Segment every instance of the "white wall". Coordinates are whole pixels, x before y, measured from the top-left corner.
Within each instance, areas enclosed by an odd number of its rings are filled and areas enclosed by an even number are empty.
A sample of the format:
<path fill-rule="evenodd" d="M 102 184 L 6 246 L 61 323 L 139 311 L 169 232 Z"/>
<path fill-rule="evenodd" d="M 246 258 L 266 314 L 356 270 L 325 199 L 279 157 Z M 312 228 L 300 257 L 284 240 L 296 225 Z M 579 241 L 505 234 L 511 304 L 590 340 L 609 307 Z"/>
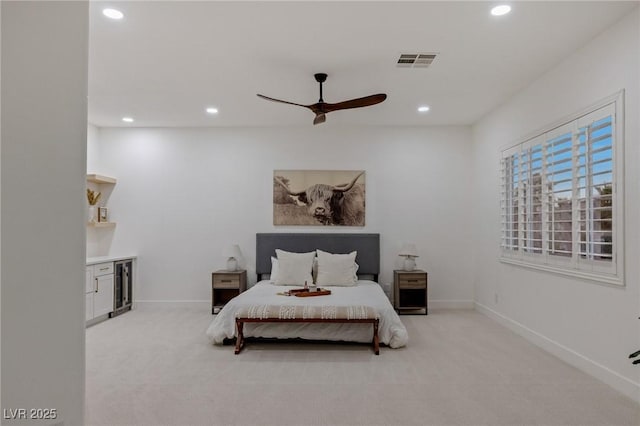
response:
<path fill-rule="evenodd" d="M 137 300 L 210 300 L 210 272 L 225 266 L 222 250 L 226 244 L 238 242 L 245 256 L 244 263 L 249 271 L 249 280 L 255 281 L 255 233 L 260 232 L 379 232 L 381 236 L 381 282 L 391 282 L 398 251 L 403 241 L 415 242 L 420 252 L 417 265 L 429 270 L 431 306 L 462 303 L 472 307 L 473 294 L 469 245 L 470 141 L 470 128 L 337 128 L 327 125 L 296 128 L 206 129 L 100 129 L 101 172 L 116 177 L 118 182 L 109 200 L 110 215 L 117 223 L 109 253 L 139 253 Z M 274 227 L 272 223 L 272 178 L 274 169 L 366 169 L 366 224 L 365 228 Z"/>
<path fill-rule="evenodd" d="M 87 124 L 87 173 L 96 173 L 100 174 L 99 172 L 101 168 L 99 146 L 99 133 L 100 129 L 96 126 L 92 124 Z"/>
<path fill-rule="evenodd" d="M 638 28 L 640 18 L 637 7 L 634 12 L 582 48 L 474 126 L 473 162 L 475 243 L 474 268 L 476 301 L 483 310 L 502 320 L 540 344 L 578 366 L 589 371 L 633 397 L 638 398 L 639 369 L 632 366 L 626 356 L 640 348 L 639 243 L 640 228 L 639 143 L 639 68 L 640 36 Z M 626 92 L 625 113 L 626 117 L 625 180 L 626 287 L 618 288 L 498 263 L 500 234 L 499 187 L 499 169 L 500 149 L 570 114 L 576 112 L 624 88 Z"/>
<path fill-rule="evenodd" d="M 84 399 L 84 265 L 85 250 L 84 199 L 86 156 L 88 2 L 71 2 L 2 2 L 2 90 L 1 203 L 2 357 L 2 409 L 53 408 L 58 410 L 57 419 L 45 421 L 3 419 L 3 424 L 54 424 L 83 425 Z"/>
<path fill-rule="evenodd" d="M 1 264 L 2 266 L 1 257 L 1 239 L 2 241 L 1 224 L 2 223 L 1 214 L 2 209 L 1 206 L 1 163 L 2 141 L 2 136 L 1 103 L 0 101 L 0 308 L 2 303 L 1 298 L 2 289 L 1 281 L 2 273 Z M 2 26 L 1 24 L 2 20 L 2 7 L 0 4 L 0 93 L 2 92 L 1 88 L 2 88 L 1 66 L 2 58 L 1 52 Z M 1 337 L 0 340 L 0 366 L 2 361 L 2 352 Z M 0 406 L 1 406 L 2 396 L 2 386 L 0 385 Z M 2 316 L 0 311 L 0 331 L 2 327 Z M 2 373 L 0 367 L 0 384 L 1 384 L 2 380 Z"/>

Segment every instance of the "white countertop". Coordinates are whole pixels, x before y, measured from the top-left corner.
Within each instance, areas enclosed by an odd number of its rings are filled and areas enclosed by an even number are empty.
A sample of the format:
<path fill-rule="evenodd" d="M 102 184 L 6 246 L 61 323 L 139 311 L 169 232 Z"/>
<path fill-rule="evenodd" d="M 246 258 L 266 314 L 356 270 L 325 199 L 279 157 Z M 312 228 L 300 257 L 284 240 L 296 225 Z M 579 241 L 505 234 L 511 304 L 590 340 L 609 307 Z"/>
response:
<path fill-rule="evenodd" d="M 106 262 L 110 262 L 128 259 L 135 259 L 138 257 L 135 255 L 129 255 L 125 256 L 117 255 L 108 255 L 110 256 L 91 257 L 86 259 L 86 265 L 90 265 L 95 264 Z"/>

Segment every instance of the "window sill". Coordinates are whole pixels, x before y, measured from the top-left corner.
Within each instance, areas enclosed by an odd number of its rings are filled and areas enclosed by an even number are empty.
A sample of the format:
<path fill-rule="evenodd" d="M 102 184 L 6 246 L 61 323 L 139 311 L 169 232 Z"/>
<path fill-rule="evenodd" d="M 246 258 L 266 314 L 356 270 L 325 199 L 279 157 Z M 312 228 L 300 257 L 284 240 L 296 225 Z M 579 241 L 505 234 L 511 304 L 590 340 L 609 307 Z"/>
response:
<path fill-rule="evenodd" d="M 624 287 L 625 285 L 623 278 L 617 276 L 597 274 L 576 270 L 571 270 L 563 268 L 560 268 L 549 265 L 537 264 L 516 259 L 504 257 L 500 257 L 499 260 L 502 263 L 509 264 L 526 268 L 553 273 L 559 275 L 587 280 L 595 282 L 599 284 L 611 285 L 617 287 Z"/>

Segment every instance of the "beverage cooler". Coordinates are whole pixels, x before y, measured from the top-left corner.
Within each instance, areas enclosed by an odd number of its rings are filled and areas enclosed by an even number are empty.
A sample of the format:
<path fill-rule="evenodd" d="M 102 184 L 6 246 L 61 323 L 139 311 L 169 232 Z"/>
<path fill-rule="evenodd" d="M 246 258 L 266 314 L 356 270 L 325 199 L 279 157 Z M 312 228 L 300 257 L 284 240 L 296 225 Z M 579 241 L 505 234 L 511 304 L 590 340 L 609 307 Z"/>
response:
<path fill-rule="evenodd" d="M 133 297 L 133 290 L 132 286 L 133 282 L 133 261 L 130 259 L 126 260 L 115 262 L 115 284 L 114 305 L 114 309 L 111 316 L 116 316 L 131 309 Z"/>

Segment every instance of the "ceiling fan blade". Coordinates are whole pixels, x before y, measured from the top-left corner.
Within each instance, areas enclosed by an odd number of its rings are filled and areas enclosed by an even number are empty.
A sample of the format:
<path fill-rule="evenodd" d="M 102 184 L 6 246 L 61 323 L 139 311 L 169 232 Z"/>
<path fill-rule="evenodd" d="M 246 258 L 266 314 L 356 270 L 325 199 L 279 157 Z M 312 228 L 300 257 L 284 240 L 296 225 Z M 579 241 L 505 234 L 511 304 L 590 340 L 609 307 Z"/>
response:
<path fill-rule="evenodd" d="M 314 125 L 324 123 L 326 120 L 326 115 L 323 113 L 317 113 L 317 114 L 313 122 Z"/>
<path fill-rule="evenodd" d="M 382 102 L 386 99 L 387 95 L 385 94 L 377 94 L 364 97 L 341 102 L 332 104 L 326 102 L 323 106 L 325 112 L 329 112 L 339 110 L 348 109 L 371 106 Z"/>
<path fill-rule="evenodd" d="M 324 123 L 326 120 L 326 113 L 338 110 L 357 108 L 371 106 L 382 102 L 387 98 L 387 94 L 377 94 L 332 104 L 333 103 L 325 103 L 323 100 L 322 85 L 325 81 L 328 75 L 324 73 L 318 73 L 313 76 L 320 85 L 320 99 L 316 104 L 305 105 L 273 98 L 259 94 L 256 95 L 263 99 L 275 102 L 303 107 L 312 111 L 315 115 L 313 122 L 314 125 Z"/>
<path fill-rule="evenodd" d="M 269 97 L 259 94 L 257 94 L 257 96 L 263 99 L 275 102 L 287 104 L 309 108 L 309 106 L 282 100 L 277 99 Z"/>

